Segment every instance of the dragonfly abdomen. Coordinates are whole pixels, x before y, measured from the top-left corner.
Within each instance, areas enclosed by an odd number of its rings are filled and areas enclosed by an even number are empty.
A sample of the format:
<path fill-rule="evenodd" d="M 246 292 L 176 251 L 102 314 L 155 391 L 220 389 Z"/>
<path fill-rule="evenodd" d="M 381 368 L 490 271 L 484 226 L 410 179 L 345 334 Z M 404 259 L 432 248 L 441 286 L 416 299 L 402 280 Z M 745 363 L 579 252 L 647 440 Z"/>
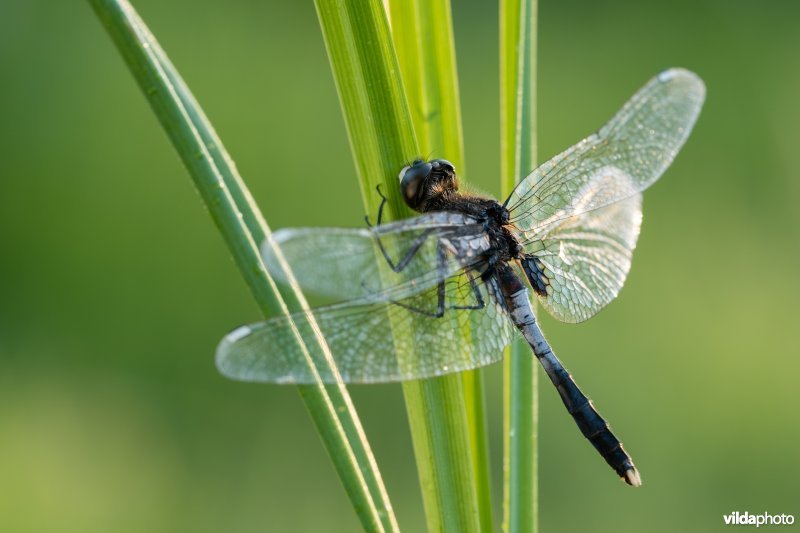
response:
<path fill-rule="evenodd" d="M 506 265 L 497 269 L 497 274 L 506 308 L 514 324 L 528 342 L 551 381 L 555 386 L 567 410 L 573 418 L 581 432 L 622 479 L 632 486 L 641 486 L 641 478 L 631 458 L 624 449 L 618 438 L 614 435 L 605 419 L 598 413 L 591 401 L 580 389 L 572 377 L 554 353 L 537 324 L 528 297 L 528 291 L 511 268 Z"/>
<path fill-rule="evenodd" d="M 580 389 L 572 377 L 555 355 L 549 348 L 540 355 L 537 351 L 536 356 L 542 364 L 551 380 L 558 390 L 564 404 L 583 434 L 619 476 L 629 484 L 635 486 L 641 485 L 641 478 L 631 458 L 624 449 L 621 443 L 611 430 L 607 422 L 598 412 L 591 401 Z M 540 338 L 546 344 L 537 324 L 527 328 L 537 332 L 532 335 Z"/>

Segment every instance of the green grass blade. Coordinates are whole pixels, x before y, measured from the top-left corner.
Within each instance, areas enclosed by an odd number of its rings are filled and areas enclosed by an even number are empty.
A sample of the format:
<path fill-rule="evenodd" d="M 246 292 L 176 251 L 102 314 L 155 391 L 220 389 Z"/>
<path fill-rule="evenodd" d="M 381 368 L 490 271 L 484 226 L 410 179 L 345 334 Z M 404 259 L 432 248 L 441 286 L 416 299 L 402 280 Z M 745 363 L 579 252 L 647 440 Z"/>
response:
<path fill-rule="evenodd" d="M 389 2 L 392 33 L 421 153 L 445 158 L 453 163 L 461 174 L 465 174 L 465 161 L 463 151 L 463 136 L 450 0 L 394 0 Z M 463 372 L 462 378 L 471 453 L 482 531 L 492 531 L 491 491 L 482 371 Z M 465 343 L 471 338 L 468 324 L 462 334 Z"/>
<path fill-rule="evenodd" d="M 285 291 L 282 295 L 261 262 L 258 245 L 270 231 L 230 158 L 206 117 L 155 39 L 128 2 L 121 0 L 89 0 L 117 46 L 187 168 L 258 304 L 265 314 L 286 313 L 289 309 L 304 306 L 305 302 L 299 291 Z M 397 531 L 398 527 L 373 456 L 354 408 L 345 387 L 325 385 L 300 387 L 300 392 L 313 418 L 364 528 L 368 531 Z M 321 339 L 301 339 L 297 342 L 325 342 Z"/>
<path fill-rule="evenodd" d="M 420 154 L 385 10 L 380 0 L 316 0 L 316 5 L 337 87 L 365 204 L 369 213 L 375 213 L 380 202 L 374 188 L 380 183 L 390 199 L 388 216 L 395 218 L 412 215 L 401 199 L 397 175 L 404 162 Z M 469 532 L 480 530 L 463 386 L 459 375 L 408 383 L 403 386 L 429 530 Z M 460 131 L 455 137 L 460 144 Z"/>
<path fill-rule="evenodd" d="M 401 199 L 397 175 L 404 161 L 418 153 L 418 146 L 402 86 L 394 49 L 389 35 L 383 6 L 374 0 L 361 1 L 347 0 L 315 0 L 316 7 L 335 80 L 359 180 L 364 204 L 370 214 L 376 213 L 381 200 L 375 188 L 380 184 L 389 199 L 387 216 L 395 219 L 414 215 Z"/>
<path fill-rule="evenodd" d="M 501 105 L 501 196 L 506 197 L 521 178 L 536 165 L 536 56 L 537 0 L 500 0 L 500 83 Z M 504 530 L 512 533 L 535 532 L 538 528 L 538 466 L 537 462 L 538 400 L 538 377 L 535 360 L 528 347 L 516 340 L 508 351 L 504 364 Z"/>
<path fill-rule="evenodd" d="M 481 529 L 474 475 L 472 471 L 470 444 L 462 382 L 459 375 L 406 383 L 404 390 L 428 526 L 430 532 L 477 532 Z"/>
<path fill-rule="evenodd" d="M 399 63 L 420 148 L 427 154 L 448 159 L 463 173 L 464 163 L 462 126 L 451 12 L 449 0 L 390 0 L 391 26 Z"/>

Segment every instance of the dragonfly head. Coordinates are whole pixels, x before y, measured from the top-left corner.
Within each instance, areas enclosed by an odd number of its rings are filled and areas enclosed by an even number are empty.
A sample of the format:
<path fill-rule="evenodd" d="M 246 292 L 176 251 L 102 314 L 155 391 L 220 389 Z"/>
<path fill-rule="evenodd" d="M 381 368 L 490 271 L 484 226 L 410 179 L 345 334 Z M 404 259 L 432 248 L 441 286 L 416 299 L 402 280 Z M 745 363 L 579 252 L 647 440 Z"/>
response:
<path fill-rule="evenodd" d="M 401 191 L 406 204 L 414 210 L 424 212 L 430 200 L 449 192 L 457 191 L 459 187 L 454 165 L 445 159 L 436 159 L 429 161 L 418 159 L 402 169 L 399 175 Z"/>

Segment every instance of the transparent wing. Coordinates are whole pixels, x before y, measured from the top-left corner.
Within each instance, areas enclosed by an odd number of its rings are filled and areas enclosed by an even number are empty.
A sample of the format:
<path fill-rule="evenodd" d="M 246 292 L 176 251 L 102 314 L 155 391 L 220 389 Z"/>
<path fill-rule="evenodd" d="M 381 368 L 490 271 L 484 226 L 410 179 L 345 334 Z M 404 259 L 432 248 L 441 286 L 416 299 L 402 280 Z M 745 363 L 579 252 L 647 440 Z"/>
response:
<path fill-rule="evenodd" d="M 537 268 L 545 287 L 545 294 L 540 295 L 540 301 L 550 314 L 560 320 L 573 323 L 583 321 L 591 317 L 616 297 L 621 289 L 630 269 L 632 253 L 638 237 L 641 223 L 641 194 L 636 194 L 628 199 L 566 219 L 541 239 L 524 243 L 525 252 L 534 254 Z"/>
<path fill-rule="evenodd" d="M 313 339 L 316 331 L 310 318 L 314 320 L 326 342 L 344 383 L 375 383 L 427 378 L 475 368 L 495 362 L 502 357 L 502 348 L 510 342 L 513 328 L 502 307 L 493 296 L 495 290 L 479 281 L 472 284 L 465 273 L 448 280 L 444 287 L 444 313 L 437 318 L 439 286 L 398 302 L 364 300 L 318 308 L 311 311 L 273 319 L 234 330 L 218 346 L 216 358 L 218 367 L 223 374 L 234 379 L 263 382 L 307 384 L 316 382 L 306 358 L 314 361 L 322 380 L 328 384 L 337 381 L 325 362 L 326 353 L 314 342 L 307 342 L 307 354 L 295 340 L 294 326 L 302 339 Z M 472 342 L 462 344 L 460 331 L 467 326 L 471 327 Z M 483 308 L 477 309 L 480 300 L 484 300 Z"/>
<path fill-rule="evenodd" d="M 639 193 L 656 181 L 672 161 L 690 133 L 700 111 L 706 93 L 703 83 L 694 73 L 681 69 L 672 69 L 663 72 L 651 80 L 631 98 L 611 120 L 597 132 L 539 167 L 519 184 L 506 201 L 506 206 L 511 212 L 511 220 L 520 230 L 526 240 L 536 240 L 548 233 L 563 220 L 606 206 Z"/>
<path fill-rule="evenodd" d="M 322 228 L 295 228 L 279 230 L 272 235 L 273 242 L 278 245 L 279 251 L 267 241 L 262 247 L 262 254 L 269 272 L 280 281 L 287 282 L 285 264 L 291 267 L 292 274 L 301 287 L 321 295 L 347 300 L 366 298 L 400 299 L 428 288 L 455 274 L 476 260 L 489 245 L 488 238 L 474 218 L 459 213 L 437 212 L 368 229 Z M 393 291 L 386 291 L 386 287 L 393 287 Z"/>

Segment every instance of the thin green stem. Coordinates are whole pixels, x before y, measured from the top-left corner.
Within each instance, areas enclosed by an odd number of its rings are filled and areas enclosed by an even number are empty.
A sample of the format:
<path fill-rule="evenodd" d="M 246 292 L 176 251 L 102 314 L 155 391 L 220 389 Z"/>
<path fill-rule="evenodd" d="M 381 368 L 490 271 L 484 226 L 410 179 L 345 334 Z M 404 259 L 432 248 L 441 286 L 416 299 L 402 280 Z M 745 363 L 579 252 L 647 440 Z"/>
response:
<path fill-rule="evenodd" d="M 500 15 L 501 155 L 501 188 L 503 197 L 507 196 L 519 180 L 536 165 L 536 56 L 537 0 L 501 0 Z M 538 441 L 538 376 L 530 349 L 519 341 L 511 345 L 504 363 L 504 530 L 512 533 L 535 532 L 538 528 Z"/>
<path fill-rule="evenodd" d="M 243 277 L 264 314 L 288 313 L 290 309 L 302 309 L 307 306 L 297 287 L 281 292 L 268 273 L 260 257 L 259 245 L 269 233 L 269 229 L 226 150 L 196 101 L 156 40 L 128 2 L 124 0 L 90 0 L 95 11 L 114 41 L 188 170 L 215 223 L 223 236 Z M 342 384 L 327 387 L 320 384 L 301 387 L 300 392 L 319 431 L 365 530 L 378 532 L 399 530 L 374 459 L 349 395 Z M 296 340 L 303 350 L 308 342 L 320 343 L 320 348 L 325 351 L 324 338 L 303 339 L 298 336 Z"/>
<path fill-rule="evenodd" d="M 380 183 L 389 198 L 388 218 L 406 217 L 412 214 L 402 201 L 397 176 L 405 161 L 420 155 L 411 112 L 407 102 L 399 65 L 383 4 L 378 0 L 316 0 L 316 6 L 337 87 L 365 204 L 370 214 L 377 210 L 379 198 L 374 189 Z M 479 531 L 480 525 L 470 440 L 462 379 L 457 375 L 422 381 L 404 383 L 403 389 L 407 407 L 429 531 Z M 459 143 L 456 157 L 460 157 L 460 130 L 455 135 L 447 134 L 450 141 Z M 455 71 L 445 71 L 442 76 L 454 76 Z M 445 90 L 446 94 L 454 95 L 454 88 Z M 421 135 L 433 134 L 426 130 Z M 424 357 L 424 349 L 418 355 Z"/>

